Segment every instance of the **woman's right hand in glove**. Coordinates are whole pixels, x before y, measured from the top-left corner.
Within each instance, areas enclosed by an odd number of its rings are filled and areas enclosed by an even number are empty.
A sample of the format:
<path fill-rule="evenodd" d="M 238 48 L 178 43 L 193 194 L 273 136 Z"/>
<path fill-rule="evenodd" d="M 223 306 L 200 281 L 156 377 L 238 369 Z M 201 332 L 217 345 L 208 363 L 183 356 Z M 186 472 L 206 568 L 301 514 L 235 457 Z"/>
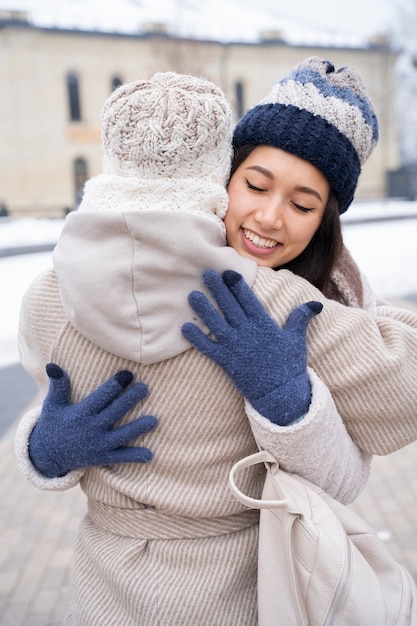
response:
<path fill-rule="evenodd" d="M 79 403 L 71 404 L 69 400 L 70 388 L 70 381 L 67 374 L 56 364 L 50 363 L 45 367 L 50 380 L 49 391 L 43 403 L 41 415 L 30 436 L 29 443 L 29 455 L 33 464 L 41 474 L 50 478 L 60 477 L 72 470 L 121 463 L 147 463 L 154 457 L 148 448 L 127 446 L 129 442 L 153 430 L 157 425 L 157 419 L 153 416 L 147 415 L 115 428 L 115 424 L 132 408 L 148 395 L 148 387 L 140 382 L 130 385 L 133 375 L 128 371 L 120 371 L 109 379 Z"/>

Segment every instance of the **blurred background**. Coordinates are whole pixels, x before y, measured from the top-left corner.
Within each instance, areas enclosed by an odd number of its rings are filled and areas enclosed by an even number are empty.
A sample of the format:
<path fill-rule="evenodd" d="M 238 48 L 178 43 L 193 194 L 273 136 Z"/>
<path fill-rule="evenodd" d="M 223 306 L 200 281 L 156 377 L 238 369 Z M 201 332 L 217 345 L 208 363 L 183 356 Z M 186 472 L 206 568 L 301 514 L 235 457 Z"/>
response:
<path fill-rule="evenodd" d="M 357 199 L 405 198 L 413 201 L 417 196 L 417 0 L 381 0 L 377 7 L 370 1 L 352 0 L 348 2 L 295 0 L 283 8 L 273 0 L 124 0 L 104 4 L 98 0 L 0 0 L 0 215 L 52 217 L 62 217 L 79 205 L 85 180 L 101 172 L 100 115 L 104 102 L 113 89 L 121 83 L 149 77 L 155 72 L 171 70 L 206 76 L 222 88 L 232 105 L 236 121 L 267 92 L 274 83 L 305 57 L 316 55 L 330 59 L 336 67 L 350 65 L 359 71 L 373 100 L 380 122 L 380 142 L 375 152 L 365 165 L 357 193 Z"/>

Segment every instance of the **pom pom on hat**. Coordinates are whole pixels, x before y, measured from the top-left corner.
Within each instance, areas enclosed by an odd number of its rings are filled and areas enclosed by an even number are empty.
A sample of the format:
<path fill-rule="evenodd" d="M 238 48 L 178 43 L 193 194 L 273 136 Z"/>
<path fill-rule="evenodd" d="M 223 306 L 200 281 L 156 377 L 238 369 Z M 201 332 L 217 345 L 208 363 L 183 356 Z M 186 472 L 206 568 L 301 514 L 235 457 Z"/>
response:
<path fill-rule="evenodd" d="M 361 78 L 354 69 L 343 67 L 336 71 L 332 63 L 318 57 L 311 57 L 298 64 L 291 74 L 278 82 L 261 102 L 246 113 L 235 128 L 233 142 L 235 150 L 246 144 L 275 146 L 292 153 L 312 163 L 326 176 L 338 200 L 341 214 L 347 210 L 353 199 L 362 166 L 374 149 L 378 140 L 378 120 Z"/>
<path fill-rule="evenodd" d="M 105 174 L 145 179 L 172 178 L 205 178 L 224 187 L 229 176 L 232 153 L 232 118 L 231 109 L 222 91 L 208 80 L 172 72 L 157 73 L 149 80 L 141 80 L 123 85 L 116 89 L 105 103 L 102 115 L 102 139 L 104 151 L 103 170 Z"/>

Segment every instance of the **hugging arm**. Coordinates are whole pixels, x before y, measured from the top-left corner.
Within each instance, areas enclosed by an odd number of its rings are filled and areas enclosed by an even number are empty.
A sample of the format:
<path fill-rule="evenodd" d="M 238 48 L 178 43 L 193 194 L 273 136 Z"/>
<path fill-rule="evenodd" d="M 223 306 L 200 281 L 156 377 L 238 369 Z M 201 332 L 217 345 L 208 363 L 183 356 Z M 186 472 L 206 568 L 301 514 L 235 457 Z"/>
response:
<path fill-rule="evenodd" d="M 234 272 L 225 272 L 221 277 L 212 271 L 204 274 L 204 281 L 224 315 L 219 314 L 203 293 L 193 292 L 190 296 L 191 306 L 214 335 L 214 339 L 205 335 L 195 324 L 190 323 L 183 326 L 183 333 L 197 349 L 220 365 L 245 397 L 246 410 L 254 436 L 260 447 L 268 450 L 277 458 L 284 469 L 307 478 L 344 503 L 352 502 L 362 490 L 369 476 L 372 457 L 359 449 L 351 439 L 329 391 L 324 383 L 307 365 L 306 329 L 311 318 L 321 311 L 321 304 L 313 302 L 296 307 L 290 315 L 283 329 L 272 319 L 242 278 Z"/>
<path fill-rule="evenodd" d="M 242 287 L 248 292 L 253 291 L 252 297 L 259 300 L 273 320 L 283 324 L 292 310 L 303 301 L 312 300 L 320 302 L 325 306 L 308 329 L 308 363 L 328 388 L 350 436 L 360 449 L 370 454 L 382 455 L 391 453 L 417 439 L 417 421 L 416 417 L 417 395 L 417 313 L 387 304 L 376 306 L 372 312 L 353 306 L 346 306 L 334 300 L 326 298 L 317 288 L 304 279 L 286 270 L 274 271 L 268 268 L 259 268 L 251 290 L 242 278 Z"/>

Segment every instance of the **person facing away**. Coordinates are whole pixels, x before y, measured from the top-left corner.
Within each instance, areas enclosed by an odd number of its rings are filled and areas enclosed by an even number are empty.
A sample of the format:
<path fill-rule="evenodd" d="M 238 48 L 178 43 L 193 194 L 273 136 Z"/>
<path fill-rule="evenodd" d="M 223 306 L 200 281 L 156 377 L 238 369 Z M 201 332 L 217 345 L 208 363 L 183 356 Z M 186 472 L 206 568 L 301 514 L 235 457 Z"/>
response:
<path fill-rule="evenodd" d="M 88 512 L 81 523 L 74 555 L 73 598 L 66 623 L 81 625 L 121 624 L 230 624 L 253 625 L 257 623 L 256 580 L 258 515 L 232 498 L 227 485 L 229 470 L 235 461 L 262 446 L 270 449 L 287 469 L 308 476 L 340 500 L 348 503 L 361 491 L 369 472 L 369 457 L 354 445 L 325 385 L 307 365 L 306 327 L 322 306 L 294 302 L 293 279 L 298 297 L 303 280 L 283 271 L 281 305 L 289 320 L 285 328 L 274 327 L 281 355 L 269 367 L 280 374 L 269 391 L 281 400 L 266 417 L 253 408 L 217 364 L 209 361 L 182 336 L 181 324 L 195 318 L 187 302 L 187 294 L 200 284 L 200 275 L 206 268 L 255 281 L 258 265 L 227 246 L 223 221 L 228 202 L 225 188 L 231 164 L 231 110 L 221 91 L 207 80 L 161 72 L 151 79 L 122 86 L 109 97 L 103 112 L 104 173 L 88 182 L 79 210 L 69 215 L 53 256 L 54 268 L 42 273 L 29 288 L 22 304 L 19 346 L 23 364 L 48 394 L 42 406 L 29 411 L 21 421 L 15 442 L 20 471 L 40 489 L 64 490 L 80 483 L 88 499 Z M 263 471 L 246 476 L 244 488 L 255 495 L 262 493 Z M 256 442 L 251 430 L 251 419 L 265 422 Z M 141 411 L 157 417 L 136 418 L 135 403 L 142 398 Z M 128 372 L 141 382 L 131 387 Z M 257 408 L 262 391 L 251 398 Z M 125 400 L 125 391 L 137 390 Z"/>

